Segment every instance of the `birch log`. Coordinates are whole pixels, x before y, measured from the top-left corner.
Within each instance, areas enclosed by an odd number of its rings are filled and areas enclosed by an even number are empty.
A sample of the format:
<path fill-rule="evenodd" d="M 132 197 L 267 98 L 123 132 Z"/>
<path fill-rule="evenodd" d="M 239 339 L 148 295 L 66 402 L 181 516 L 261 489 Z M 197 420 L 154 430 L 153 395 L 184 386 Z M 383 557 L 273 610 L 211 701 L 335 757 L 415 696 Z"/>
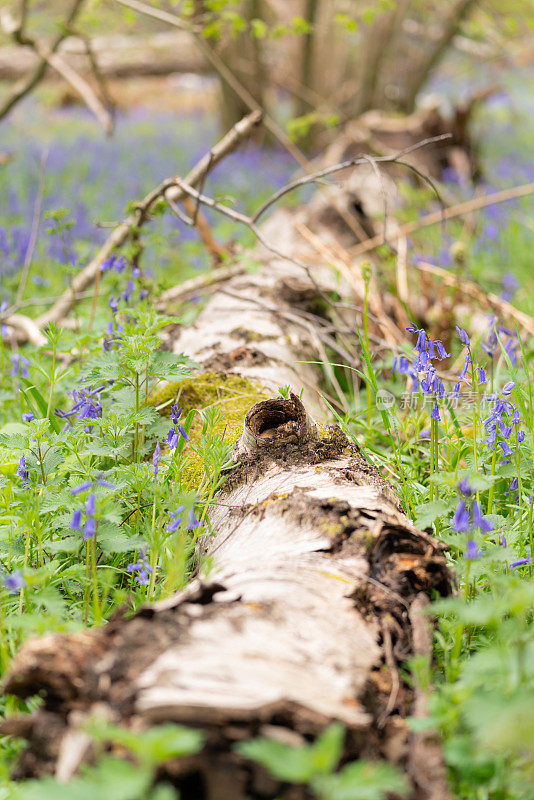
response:
<path fill-rule="evenodd" d="M 321 262 L 308 270 L 263 251 L 255 252 L 258 270 L 230 275 L 192 327 L 170 335 L 165 346 L 192 356 L 206 370 L 237 374 L 272 396 L 281 385 L 291 385 L 293 394 L 261 401 L 248 410 L 235 452 L 237 461 L 216 498 L 211 517 L 214 534 L 205 544 L 209 565 L 184 592 L 139 611 L 131 620 L 120 613 L 103 628 L 71 635 L 53 634 L 28 642 L 16 657 L 3 689 L 24 698 L 40 692 L 45 702 L 30 716 L 5 720 L 1 731 L 25 736 L 29 743 L 17 767 L 17 777 L 53 773 L 67 780 L 92 749 L 79 724 L 95 713 L 135 729 L 169 720 L 207 730 L 206 744 L 200 755 L 167 764 L 163 775 L 180 789 L 183 800 L 244 800 L 248 798 L 306 798 L 305 788 L 281 786 L 260 768 L 237 755 L 232 745 L 258 733 L 295 744 L 317 734 L 335 719 L 347 726 L 344 757 L 386 760 L 407 771 L 416 800 L 443 800 L 449 798 L 439 746 L 430 734 L 410 733 L 405 718 L 425 705 L 420 688 L 407 682 L 400 668 L 421 646 L 414 647 L 414 621 L 424 596 L 449 593 L 450 581 L 441 544 L 415 527 L 404 513 L 394 489 L 337 427 L 320 425 L 319 370 L 307 362 L 321 359 L 320 326 L 306 307 L 312 297 L 349 294 L 349 284 Z M 263 231 L 285 253 L 309 261 L 318 254 L 294 232 L 303 225 L 325 240 L 328 232 L 318 221 L 323 213 L 313 204 L 296 212 L 274 214 Z"/>

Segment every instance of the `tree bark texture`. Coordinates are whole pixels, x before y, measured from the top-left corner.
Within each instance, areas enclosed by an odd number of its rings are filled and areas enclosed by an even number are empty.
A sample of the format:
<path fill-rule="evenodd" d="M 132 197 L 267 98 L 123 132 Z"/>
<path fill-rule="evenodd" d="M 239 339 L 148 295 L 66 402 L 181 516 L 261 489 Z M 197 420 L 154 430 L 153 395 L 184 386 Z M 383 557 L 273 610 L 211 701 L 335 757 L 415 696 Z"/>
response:
<path fill-rule="evenodd" d="M 119 612 L 105 627 L 72 635 L 51 634 L 24 644 L 3 684 L 4 691 L 24 698 L 40 692 L 45 701 L 31 716 L 6 719 L 0 731 L 25 736 L 29 742 L 17 766 L 17 777 L 53 773 L 67 780 L 91 751 L 91 742 L 79 729 L 86 717 L 97 714 L 136 730 L 168 720 L 206 730 L 207 742 L 199 755 L 166 764 L 161 775 L 179 787 L 183 800 L 244 800 L 248 798 L 307 798 L 305 787 L 282 785 L 232 750 L 234 744 L 257 734 L 299 744 L 339 719 L 348 729 L 343 757 L 386 760 L 407 771 L 416 800 L 446 800 L 448 793 L 439 745 L 429 733 L 410 733 L 405 717 L 425 712 L 423 689 L 406 681 L 401 669 L 414 654 L 431 656 L 420 611 L 427 597 L 451 591 L 442 544 L 411 524 L 394 489 L 339 428 L 315 421 L 325 413 L 318 395 L 320 372 L 309 362 L 322 359 L 320 318 L 311 312 L 312 301 L 336 294 L 348 300 L 352 293 L 346 277 L 335 277 L 314 249 L 296 234 L 297 226 L 306 226 L 322 241 L 330 241 L 320 200 L 296 212 L 275 212 L 262 231 L 284 253 L 316 262 L 308 269 L 259 249 L 253 254 L 259 269 L 230 277 L 189 329 L 168 332 L 165 346 L 194 357 L 203 371 L 218 372 L 222 386 L 228 373 L 241 376 L 259 395 L 275 395 L 280 385 L 291 385 L 292 394 L 259 401 L 246 413 L 242 434 L 235 446 L 236 463 L 216 497 L 210 519 L 214 534 L 202 542 L 208 565 L 183 592 L 140 610 L 132 619 Z"/>

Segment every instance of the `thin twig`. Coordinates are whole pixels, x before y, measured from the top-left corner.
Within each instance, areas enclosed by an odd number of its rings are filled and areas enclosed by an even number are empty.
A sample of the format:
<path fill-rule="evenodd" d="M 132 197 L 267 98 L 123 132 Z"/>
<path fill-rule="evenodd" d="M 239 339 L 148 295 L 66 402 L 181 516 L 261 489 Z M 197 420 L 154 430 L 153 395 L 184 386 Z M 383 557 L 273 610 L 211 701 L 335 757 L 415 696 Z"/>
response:
<path fill-rule="evenodd" d="M 405 236 L 426 227 L 446 221 L 453 218 L 465 215 L 491 205 L 497 204 L 521 197 L 530 195 L 534 193 L 534 182 L 474 198 L 428 215 L 413 222 L 400 226 L 392 237 L 394 241 L 401 236 Z M 349 250 L 352 255 L 359 255 L 370 251 L 383 244 L 382 236 L 374 236 L 356 245 Z"/>

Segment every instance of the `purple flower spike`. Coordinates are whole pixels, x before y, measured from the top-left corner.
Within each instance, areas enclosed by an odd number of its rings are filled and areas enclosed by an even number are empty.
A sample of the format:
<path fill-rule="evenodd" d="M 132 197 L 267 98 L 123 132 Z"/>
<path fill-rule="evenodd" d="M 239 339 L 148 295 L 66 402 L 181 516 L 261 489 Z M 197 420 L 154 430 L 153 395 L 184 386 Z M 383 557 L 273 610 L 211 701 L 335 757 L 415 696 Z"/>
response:
<path fill-rule="evenodd" d="M 175 532 L 182 522 L 182 516 L 180 516 L 186 507 L 182 505 L 177 508 L 175 512 L 167 512 L 171 518 L 172 521 L 165 527 L 168 532 Z"/>
<path fill-rule="evenodd" d="M 431 413 L 430 417 L 436 420 L 441 421 L 439 410 L 437 403 L 434 403 Z"/>
<path fill-rule="evenodd" d="M 478 547 L 474 540 L 470 539 L 468 542 L 466 550 L 464 556 L 466 560 L 475 560 L 481 557 L 482 551 Z"/>
<path fill-rule="evenodd" d="M 157 478 L 159 466 L 162 456 L 161 446 L 159 440 L 154 451 L 152 459 L 154 475 Z"/>
<path fill-rule="evenodd" d="M 3 577 L 3 585 L 9 592 L 14 594 L 19 593 L 25 584 L 25 580 L 22 575 L 20 571 L 17 570 Z"/>
<path fill-rule="evenodd" d="M 458 504 L 455 510 L 452 520 L 452 528 L 457 532 L 462 533 L 467 532 L 470 522 L 470 515 L 465 503 L 462 499 Z"/>
<path fill-rule="evenodd" d="M 28 478 L 28 471 L 26 470 L 25 457 L 26 456 L 22 455 L 18 466 L 16 471 L 16 475 L 21 478 L 24 483 Z"/>
<path fill-rule="evenodd" d="M 487 519 L 483 516 L 480 509 L 479 504 L 475 501 L 472 507 L 472 524 L 474 528 L 478 528 L 483 533 L 487 533 L 493 529 L 493 524 Z"/>
<path fill-rule="evenodd" d="M 484 368 L 480 367 L 478 370 L 479 381 L 479 385 L 486 385 L 488 382 L 485 372 Z"/>
<path fill-rule="evenodd" d="M 91 517 L 86 520 L 84 528 L 84 541 L 95 538 L 96 533 L 96 524 L 94 519 L 95 518 Z"/>
<path fill-rule="evenodd" d="M 96 510 L 96 497 L 94 492 L 87 497 L 85 508 L 88 515 L 94 515 Z"/>
<path fill-rule="evenodd" d="M 85 482 L 84 482 L 78 486 L 71 489 L 71 494 L 75 496 L 76 496 L 93 487 L 91 486 L 93 485 L 91 481 L 87 481 Z"/>
<path fill-rule="evenodd" d="M 510 381 L 505 384 L 502 390 L 502 394 L 506 396 L 511 394 L 511 393 L 513 389 L 516 385 L 516 383 L 512 381 Z"/>
<path fill-rule="evenodd" d="M 73 514 L 72 519 L 70 524 L 70 528 L 74 530 L 79 530 L 81 525 L 82 513 L 81 509 L 76 509 Z"/>
<path fill-rule="evenodd" d="M 465 479 L 460 480 L 458 484 L 458 489 L 464 496 L 469 497 L 475 494 L 475 490 L 470 486 L 467 478 L 463 478 Z"/>
<path fill-rule="evenodd" d="M 470 347 L 470 341 L 468 335 L 465 330 L 459 327 L 460 326 L 455 326 L 460 340 L 465 346 Z"/>
<path fill-rule="evenodd" d="M 511 562 L 509 567 L 513 568 L 521 566 L 532 563 L 532 559 L 531 557 L 527 557 Z"/>

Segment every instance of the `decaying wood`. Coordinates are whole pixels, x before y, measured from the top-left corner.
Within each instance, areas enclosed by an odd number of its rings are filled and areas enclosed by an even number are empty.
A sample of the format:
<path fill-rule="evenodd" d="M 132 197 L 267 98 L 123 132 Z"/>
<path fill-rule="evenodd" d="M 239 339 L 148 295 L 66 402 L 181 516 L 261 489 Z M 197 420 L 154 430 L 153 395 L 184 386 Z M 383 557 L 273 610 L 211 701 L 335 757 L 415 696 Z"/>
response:
<path fill-rule="evenodd" d="M 193 37 L 185 31 L 157 33 L 151 36 L 102 35 L 91 39 L 91 45 L 99 70 L 104 77 L 125 78 L 140 75 L 164 75 L 187 72 L 202 73 L 208 70 L 209 64 L 196 47 Z M 0 80 L 10 81 L 23 78 L 35 69 L 39 62 L 39 56 L 29 48 L 6 46 L 0 48 Z M 57 50 L 62 60 L 78 73 L 86 73 L 91 71 L 84 42 L 78 36 L 68 36 Z"/>
<path fill-rule="evenodd" d="M 333 296 L 351 297 L 351 283 L 331 270 L 294 228 L 302 224 L 327 242 L 330 234 L 322 219 L 325 199 L 293 212 L 275 212 L 261 231 L 294 259 L 289 262 L 260 247 L 254 254 L 258 270 L 224 274 L 225 282 L 190 328 L 168 332 L 165 347 L 193 356 L 201 370 L 220 373 L 221 385 L 229 373 L 240 375 L 257 395 L 276 395 L 279 386 L 291 385 L 294 394 L 260 401 L 249 410 L 235 452 L 236 462 L 217 495 L 210 516 L 213 536 L 202 539 L 207 566 L 184 592 L 142 609 L 132 619 L 120 612 L 104 628 L 72 635 L 51 634 L 28 642 L 14 660 L 3 690 L 25 698 L 39 692 L 45 702 L 30 716 L 5 721 L 2 731 L 24 736 L 29 741 L 16 769 L 17 778 L 53 772 L 66 781 L 92 750 L 82 726 L 89 716 L 100 716 L 136 729 L 170 720 L 206 730 L 206 747 L 196 756 L 166 764 L 160 775 L 179 787 L 184 800 L 244 800 L 248 798 L 306 798 L 304 788 L 282 786 L 232 750 L 235 743 L 257 734 L 298 742 L 315 735 L 335 719 L 346 725 L 345 758 L 387 759 L 408 772 L 416 800 L 447 800 L 439 748 L 436 762 L 416 758 L 406 721 L 418 699 L 413 687 L 404 680 L 401 666 L 415 653 L 412 606 L 421 595 L 448 594 L 451 585 L 441 544 L 415 527 L 404 514 L 395 491 L 339 429 L 318 423 L 324 412 L 318 393 L 319 372 L 312 363 L 322 356 L 317 344 L 323 318 L 314 317 L 314 302 Z M 300 259 L 314 265 L 303 270 Z"/>

